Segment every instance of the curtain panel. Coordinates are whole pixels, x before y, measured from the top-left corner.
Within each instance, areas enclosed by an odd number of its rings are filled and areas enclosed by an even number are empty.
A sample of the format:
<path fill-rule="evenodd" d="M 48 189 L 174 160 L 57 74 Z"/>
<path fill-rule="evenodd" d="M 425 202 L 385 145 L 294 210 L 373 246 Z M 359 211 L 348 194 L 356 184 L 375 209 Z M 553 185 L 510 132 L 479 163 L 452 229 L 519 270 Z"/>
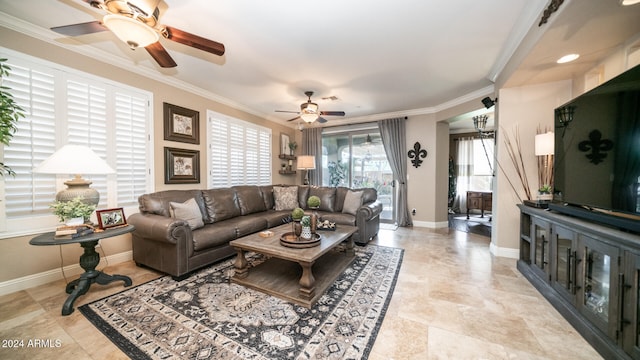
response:
<path fill-rule="evenodd" d="M 302 155 L 315 155 L 315 170 L 309 170 L 308 174 L 309 178 L 309 185 L 322 186 L 322 128 L 306 128 L 302 130 L 302 142 L 301 147 Z"/>
<path fill-rule="evenodd" d="M 413 226 L 408 204 L 407 168 L 406 147 L 406 118 L 395 118 L 378 121 L 378 125 L 384 149 L 395 179 L 397 182 L 396 193 L 397 199 L 396 208 L 397 222 L 398 226 Z"/>

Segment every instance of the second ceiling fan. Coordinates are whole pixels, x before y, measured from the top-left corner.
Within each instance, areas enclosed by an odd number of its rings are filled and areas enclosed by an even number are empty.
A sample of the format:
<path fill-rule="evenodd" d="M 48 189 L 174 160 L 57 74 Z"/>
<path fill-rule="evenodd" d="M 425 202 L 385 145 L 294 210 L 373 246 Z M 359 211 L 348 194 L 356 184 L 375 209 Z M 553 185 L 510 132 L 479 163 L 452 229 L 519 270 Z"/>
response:
<path fill-rule="evenodd" d="M 307 123 L 312 123 L 317 120 L 320 123 L 326 123 L 328 119 L 326 119 L 321 116 L 345 116 L 345 111 L 319 111 L 318 104 L 311 101 L 311 96 L 313 95 L 313 91 L 306 91 L 305 94 L 308 98 L 307 102 L 301 104 L 299 112 L 279 110 L 275 112 L 295 113 L 300 115 L 286 121 L 293 121 L 299 119 L 301 119 Z"/>

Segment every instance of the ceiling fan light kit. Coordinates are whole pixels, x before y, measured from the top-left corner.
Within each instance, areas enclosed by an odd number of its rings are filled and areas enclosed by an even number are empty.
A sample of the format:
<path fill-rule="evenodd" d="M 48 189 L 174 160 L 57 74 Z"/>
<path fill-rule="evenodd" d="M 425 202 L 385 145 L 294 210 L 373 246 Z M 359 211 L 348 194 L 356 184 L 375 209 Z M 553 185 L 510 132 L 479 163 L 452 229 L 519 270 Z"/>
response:
<path fill-rule="evenodd" d="M 146 47 L 158 41 L 159 39 L 158 33 L 152 28 L 141 22 L 125 16 L 113 14 L 103 16 L 103 24 L 117 36 L 121 40 L 129 45 L 133 49 L 140 47 Z"/>

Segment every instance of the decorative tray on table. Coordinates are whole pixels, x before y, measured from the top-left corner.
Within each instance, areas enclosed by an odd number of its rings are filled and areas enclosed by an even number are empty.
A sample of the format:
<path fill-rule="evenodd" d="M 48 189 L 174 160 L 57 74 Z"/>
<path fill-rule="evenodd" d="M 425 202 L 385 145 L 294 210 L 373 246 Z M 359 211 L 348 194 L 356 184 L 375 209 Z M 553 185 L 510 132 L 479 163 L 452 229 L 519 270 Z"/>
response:
<path fill-rule="evenodd" d="M 294 248 L 307 248 L 314 247 L 320 245 L 321 239 L 321 235 L 316 233 L 312 235 L 312 239 L 307 239 L 298 237 L 292 232 L 287 232 L 282 234 L 280 238 L 280 243 L 282 246 Z"/>

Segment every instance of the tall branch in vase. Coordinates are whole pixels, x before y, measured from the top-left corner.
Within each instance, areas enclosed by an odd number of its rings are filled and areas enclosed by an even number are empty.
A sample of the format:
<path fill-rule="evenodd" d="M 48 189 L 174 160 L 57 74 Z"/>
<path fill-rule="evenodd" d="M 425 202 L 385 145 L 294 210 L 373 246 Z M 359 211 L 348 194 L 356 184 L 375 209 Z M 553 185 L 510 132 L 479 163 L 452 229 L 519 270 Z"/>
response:
<path fill-rule="evenodd" d="M 517 125 L 516 124 L 514 140 L 513 143 L 509 135 L 505 130 L 501 128 L 502 132 L 504 135 L 504 141 L 508 155 L 512 163 L 526 197 L 526 200 L 531 200 L 532 198 L 525 167 L 522 155 L 522 148 Z M 519 193 L 509 177 L 504 170 L 501 164 L 498 161 L 498 164 L 510 185 L 516 194 Z"/>

